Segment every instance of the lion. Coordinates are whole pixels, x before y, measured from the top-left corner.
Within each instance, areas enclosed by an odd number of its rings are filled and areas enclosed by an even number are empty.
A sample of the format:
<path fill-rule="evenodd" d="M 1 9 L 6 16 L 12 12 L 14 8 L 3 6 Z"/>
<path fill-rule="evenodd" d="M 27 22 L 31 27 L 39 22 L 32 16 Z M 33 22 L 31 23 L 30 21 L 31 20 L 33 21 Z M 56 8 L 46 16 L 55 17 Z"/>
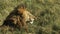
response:
<path fill-rule="evenodd" d="M 23 28 L 27 31 L 25 32 L 28 32 L 28 27 L 27 23 L 29 20 L 29 23 L 33 24 L 33 20 L 34 21 L 36 17 L 33 15 L 27 10 L 26 9 L 25 5 L 22 4 L 22 5 L 17 6 L 16 11 L 16 12 L 10 14 L 6 19 L 3 24 L 5 26 L 15 27 L 13 28 L 18 27 L 19 27 L 19 29 Z M 14 15 L 14 13 L 15 13 L 15 14 Z"/>

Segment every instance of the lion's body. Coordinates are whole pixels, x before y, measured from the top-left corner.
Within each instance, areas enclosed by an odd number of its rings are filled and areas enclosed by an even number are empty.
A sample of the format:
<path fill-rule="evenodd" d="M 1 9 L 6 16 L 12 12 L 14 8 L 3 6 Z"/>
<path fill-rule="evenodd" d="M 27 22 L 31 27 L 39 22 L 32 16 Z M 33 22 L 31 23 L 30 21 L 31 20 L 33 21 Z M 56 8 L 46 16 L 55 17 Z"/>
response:
<path fill-rule="evenodd" d="M 26 22 L 29 21 L 30 21 L 31 25 L 32 24 L 35 18 L 35 16 L 34 16 L 29 12 L 26 10 L 26 8 L 21 7 L 17 9 L 17 13 L 16 14 L 18 15 L 14 15 L 10 14 L 8 17 L 8 19 L 7 17 L 3 24 L 3 25 L 7 26 L 16 27 L 18 26 L 21 30 L 22 27 L 25 28 L 26 31 L 28 31 L 28 26 Z M 11 15 L 11 16 L 10 17 L 10 15 Z"/>

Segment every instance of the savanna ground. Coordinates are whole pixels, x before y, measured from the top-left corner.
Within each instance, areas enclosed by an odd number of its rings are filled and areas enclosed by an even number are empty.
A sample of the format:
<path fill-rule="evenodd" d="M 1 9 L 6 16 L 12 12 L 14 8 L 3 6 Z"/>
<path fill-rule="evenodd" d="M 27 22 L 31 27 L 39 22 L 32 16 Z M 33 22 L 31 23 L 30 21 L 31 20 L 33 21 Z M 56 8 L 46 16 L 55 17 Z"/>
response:
<path fill-rule="evenodd" d="M 19 4 L 23 3 L 27 6 L 27 10 L 28 10 L 34 15 L 39 18 L 33 22 L 35 23 L 31 24 L 28 24 L 29 28 L 28 29 L 30 33 L 31 34 L 60 34 L 60 0 L 0 0 L 0 25 L 2 25 L 4 20 L 5 20 L 5 19 L 9 14 L 10 12 L 14 10 L 14 8 L 18 6 Z M 27 34 L 23 29 L 20 31 L 17 29 L 14 31 L 13 30 L 13 34 Z M 8 29 L 7 32 L 4 34 L 12 34 Z M 3 30 L 2 32 L 0 28 L 0 34 L 3 34 Z M 5 28 L 4 27 L 4 29 L 5 29 Z M 6 27 L 6 29 L 7 29 L 7 28 Z"/>

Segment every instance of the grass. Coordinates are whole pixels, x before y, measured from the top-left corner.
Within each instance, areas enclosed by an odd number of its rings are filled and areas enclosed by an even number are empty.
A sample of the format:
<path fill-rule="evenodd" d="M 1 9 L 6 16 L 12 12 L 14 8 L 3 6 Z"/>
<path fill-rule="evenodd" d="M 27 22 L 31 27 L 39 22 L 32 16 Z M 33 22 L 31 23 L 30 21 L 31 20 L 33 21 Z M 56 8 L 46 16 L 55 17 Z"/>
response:
<path fill-rule="evenodd" d="M 32 24 L 28 24 L 29 28 L 28 29 L 30 33 L 31 34 L 59 34 L 60 32 L 60 0 L 0 0 L 0 25 L 2 25 L 4 20 L 5 20 L 5 19 L 9 14 L 10 12 L 14 10 L 14 8 L 18 6 L 19 4 L 24 3 L 27 7 L 27 8 L 31 13 L 37 17 L 39 17 L 39 19 L 35 20 L 33 24 L 31 25 Z M 27 33 L 22 29 L 22 31 L 17 30 L 13 31 L 13 33 L 13 34 L 29 34 Z M 9 30 L 5 33 L 8 34 L 12 34 L 12 31 L 11 33 Z M 0 28 L 0 34 L 3 34 L 3 30 L 2 32 Z"/>

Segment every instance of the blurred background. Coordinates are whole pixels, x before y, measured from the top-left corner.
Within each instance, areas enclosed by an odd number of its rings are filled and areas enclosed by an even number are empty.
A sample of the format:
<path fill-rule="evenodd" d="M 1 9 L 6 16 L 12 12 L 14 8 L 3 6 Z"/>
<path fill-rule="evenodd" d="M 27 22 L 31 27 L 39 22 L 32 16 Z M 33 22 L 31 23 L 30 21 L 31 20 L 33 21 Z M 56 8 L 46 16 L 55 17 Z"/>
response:
<path fill-rule="evenodd" d="M 28 26 L 28 29 L 30 33 L 31 34 L 59 34 L 60 32 L 60 0 L 0 0 L 0 25 L 4 24 L 3 23 L 3 22 L 9 14 L 10 12 L 14 10 L 14 8 L 18 6 L 19 4 L 24 3 L 26 5 L 27 9 L 28 10 L 34 15 L 39 18 L 33 22 L 35 23 L 31 24 L 28 24 L 29 28 Z M 20 30 L 16 30 L 12 32 L 14 33 L 12 34 L 27 34 L 27 32 L 23 31 L 25 30 L 19 31 Z M 11 32 L 9 31 L 7 31 L 6 34 L 11 34 Z M 0 34 L 3 34 L 2 30 L 1 32 L 0 30 Z"/>

